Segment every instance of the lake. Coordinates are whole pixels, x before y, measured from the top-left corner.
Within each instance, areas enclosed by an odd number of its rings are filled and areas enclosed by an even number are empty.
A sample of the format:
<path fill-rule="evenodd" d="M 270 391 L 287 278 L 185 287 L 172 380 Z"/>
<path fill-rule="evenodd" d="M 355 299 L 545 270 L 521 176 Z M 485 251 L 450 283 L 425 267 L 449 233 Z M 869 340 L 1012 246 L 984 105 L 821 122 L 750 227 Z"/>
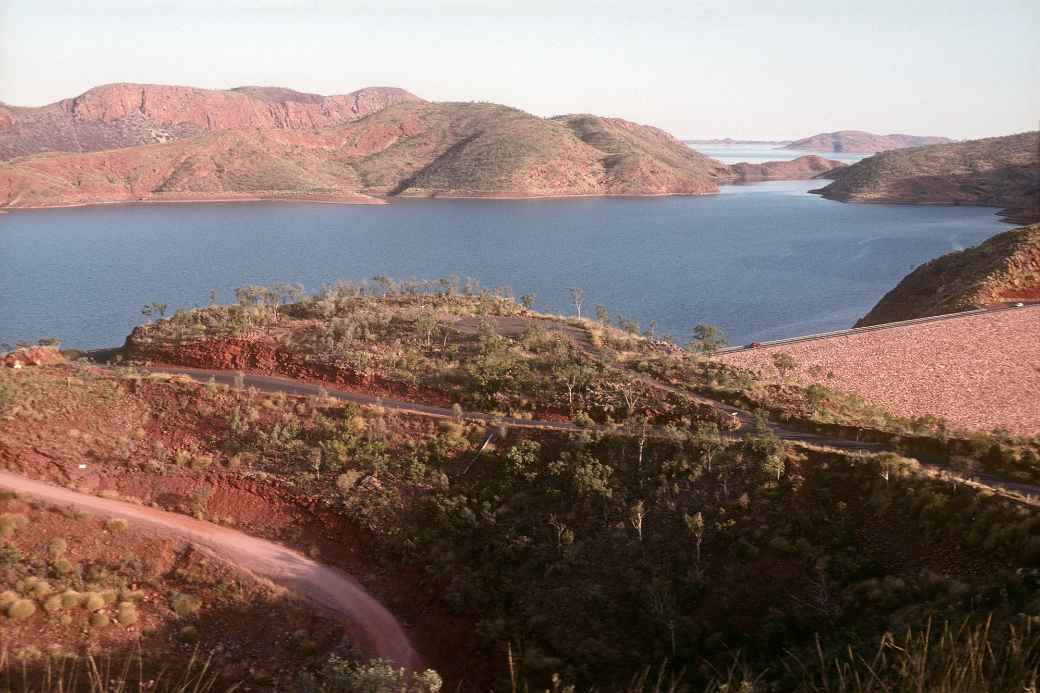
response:
<path fill-rule="evenodd" d="M 744 162 L 757 164 L 769 161 L 784 161 L 791 160 L 808 155 L 817 155 L 831 160 L 835 160 L 848 164 L 854 163 L 865 158 L 870 154 L 856 153 L 816 151 L 806 150 L 787 150 L 773 145 L 739 144 L 728 145 L 714 144 L 709 145 L 687 144 L 692 148 L 701 153 L 727 164 L 732 164 Z"/>
<path fill-rule="evenodd" d="M 234 287 L 254 283 L 297 282 L 312 291 L 338 278 L 363 279 L 383 274 L 398 278 L 475 277 L 487 287 L 508 286 L 518 295 L 533 293 L 539 310 L 570 314 L 568 287 L 583 287 L 588 315 L 596 304 L 645 326 L 655 318 L 658 332 L 686 342 L 696 322 L 722 325 L 734 344 L 848 327 L 915 266 L 938 255 L 978 243 L 1007 228 L 989 208 L 842 204 L 806 194 L 819 180 L 728 186 L 716 196 L 496 201 L 482 200 L 398 200 L 384 207 L 272 202 L 117 206 L 11 212 L 0 216 L 0 343 L 58 336 L 68 347 L 91 348 L 118 345 L 142 318 L 140 307 L 155 300 L 173 308 L 206 305 L 212 288 L 224 302 L 232 300 Z"/>

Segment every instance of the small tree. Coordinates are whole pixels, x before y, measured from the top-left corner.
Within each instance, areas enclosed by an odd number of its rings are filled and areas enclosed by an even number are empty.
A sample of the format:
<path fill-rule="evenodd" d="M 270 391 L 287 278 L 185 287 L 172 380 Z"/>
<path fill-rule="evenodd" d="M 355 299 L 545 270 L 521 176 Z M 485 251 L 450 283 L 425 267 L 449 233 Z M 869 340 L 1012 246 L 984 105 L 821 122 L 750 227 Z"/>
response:
<path fill-rule="evenodd" d="M 763 465 L 764 470 L 771 476 L 775 476 L 778 483 L 780 481 L 786 468 L 785 458 L 779 453 L 768 454 Z"/>
<path fill-rule="evenodd" d="M 393 293 L 396 289 L 396 284 L 392 279 L 385 275 L 378 275 L 373 277 L 373 281 L 383 287 L 384 297 L 389 294 Z"/>
<path fill-rule="evenodd" d="M 158 303 L 154 302 L 144 306 L 141 311 L 144 316 L 150 318 L 156 316 L 160 318 L 164 317 L 166 311 L 168 306 L 164 303 Z"/>
<path fill-rule="evenodd" d="M 536 297 L 535 294 L 525 294 L 520 297 L 521 304 L 524 308 L 529 310 L 533 308 L 534 302 Z"/>
<path fill-rule="evenodd" d="M 727 345 L 727 340 L 725 334 L 719 327 L 713 325 L 702 323 L 698 323 L 693 330 L 693 338 L 689 346 L 692 350 L 697 351 L 706 355 L 710 355 Z"/>
<path fill-rule="evenodd" d="M 639 541 L 642 542 L 643 538 L 643 531 L 644 521 L 647 511 L 643 500 L 638 500 L 630 509 L 629 516 L 629 520 L 632 527 L 636 530 Z"/>
<path fill-rule="evenodd" d="M 812 383 L 806 390 L 805 394 L 814 416 L 818 413 L 821 407 L 826 403 L 828 392 L 826 388 L 816 383 Z"/>
<path fill-rule="evenodd" d="M 786 384 L 787 375 L 798 366 L 791 355 L 785 352 L 777 352 L 772 355 L 772 363 L 777 372 L 782 383 Z"/>
<path fill-rule="evenodd" d="M 583 289 L 576 287 L 572 287 L 570 290 L 571 299 L 576 309 L 577 318 L 581 320 L 581 309 L 584 299 L 584 293 Z"/>
<path fill-rule="evenodd" d="M 609 311 L 605 306 L 601 305 L 596 305 L 595 310 L 596 320 L 604 325 L 609 325 L 611 321 Z"/>
<path fill-rule="evenodd" d="M 699 567 L 701 560 L 701 547 L 705 530 L 705 524 L 702 512 L 698 512 L 692 516 L 685 514 L 684 517 L 688 530 L 693 538 L 695 543 L 696 555 L 696 561 Z"/>

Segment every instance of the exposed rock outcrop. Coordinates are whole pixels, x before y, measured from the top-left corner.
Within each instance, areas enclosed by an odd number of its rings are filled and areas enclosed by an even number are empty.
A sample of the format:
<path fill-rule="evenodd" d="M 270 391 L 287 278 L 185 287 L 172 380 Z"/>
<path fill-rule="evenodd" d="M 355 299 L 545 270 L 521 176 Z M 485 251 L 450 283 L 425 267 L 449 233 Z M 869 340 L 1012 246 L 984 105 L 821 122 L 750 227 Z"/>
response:
<path fill-rule="evenodd" d="M 977 246 L 942 256 L 918 267 L 883 297 L 867 315 L 856 323 L 858 327 L 968 310 L 989 304 L 1026 299 L 1040 299 L 1040 223 L 1000 234 Z"/>
<path fill-rule="evenodd" d="M 357 120 L 395 103 L 421 100 L 403 89 L 388 87 L 371 87 L 343 95 L 323 96 L 274 87 L 244 87 L 228 90 L 212 90 L 178 86 L 122 83 L 96 87 L 79 96 L 37 108 L 23 108 L 0 105 L 0 160 L 50 151 L 83 152 L 168 142 L 224 129 L 251 128 L 298 130 L 329 127 Z"/>
<path fill-rule="evenodd" d="M 0 366 L 16 369 L 28 366 L 40 366 L 64 363 L 66 359 L 56 346 L 35 346 L 16 349 L 0 358 Z"/>

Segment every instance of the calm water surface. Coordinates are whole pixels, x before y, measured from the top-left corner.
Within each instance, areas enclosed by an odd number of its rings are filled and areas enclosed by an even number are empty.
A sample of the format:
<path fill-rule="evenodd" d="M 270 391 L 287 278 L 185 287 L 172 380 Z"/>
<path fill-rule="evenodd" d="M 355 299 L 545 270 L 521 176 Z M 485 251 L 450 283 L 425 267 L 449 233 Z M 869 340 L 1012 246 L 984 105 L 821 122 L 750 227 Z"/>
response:
<path fill-rule="evenodd" d="M 118 345 L 141 319 L 140 306 L 157 300 L 178 308 L 206 304 L 211 288 L 230 301 L 235 287 L 252 283 L 299 282 L 312 291 L 338 278 L 364 279 L 383 274 L 401 278 L 430 278 L 452 274 L 477 278 L 486 286 L 510 286 L 518 295 L 534 292 L 538 309 L 568 313 L 568 286 L 584 287 L 588 313 L 596 303 L 644 325 L 656 318 L 658 332 L 686 340 L 694 324 L 701 321 L 721 324 L 734 344 L 848 327 L 914 266 L 941 254 L 980 242 L 1003 229 L 992 209 L 841 204 L 806 194 L 818 181 L 727 186 L 719 196 L 698 197 L 503 201 L 404 200 L 377 207 L 313 204 L 259 203 L 118 206 L 17 212 L 0 216 L 0 343 L 57 336 L 68 346 L 85 348 Z"/>
<path fill-rule="evenodd" d="M 750 145 L 746 144 L 724 145 L 698 145 L 692 144 L 691 147 L 697 151 L 727 164 L 744 162 L 757 164 L 769 161 L 781 161 L 792 160 L 799 157 L 814 154 L 831 160 L 835 160 L 850 164 L 865 158 L 867 154 L 802 150 L 788 150 L 768 145 Z"/>

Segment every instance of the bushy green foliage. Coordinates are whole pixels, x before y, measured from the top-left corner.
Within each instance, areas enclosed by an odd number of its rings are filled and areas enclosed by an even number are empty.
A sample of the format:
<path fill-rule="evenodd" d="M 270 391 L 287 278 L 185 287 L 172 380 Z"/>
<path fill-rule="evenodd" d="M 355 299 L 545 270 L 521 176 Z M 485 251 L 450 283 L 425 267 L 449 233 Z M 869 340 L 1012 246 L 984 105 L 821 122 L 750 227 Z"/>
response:
<path fill-rule="evenodd" d="M 739 649 L 786 687 L 792 682 L 776 661 L 786 653 L 810 661 L 818 634 L 824 653 L 868 646 L 883 633 L 940 619 L 981 618 L 992 611 L 1003 624 L 1020 612 L 1040 615 L 1040 599 L 1033 581 L 1018 572 L 1040 533 L 1040 523 L 1024 522 L 1006 502 L 919 475 L 911 462 L 894 457 L 848 457 L 835 453 L 795 454 L 766 429 L 735 446 L 706 426 L 695 433 L 645 441 L 631 435 L 518 441 L 484 454 L 476 463 L 457 466 L 423 448 L 366 462 L 371 453 L 355 446 L 353 460 L 379 481 L 345 500 L 349 511 L 380 537 L 394 562 L 404 560 L 427 573 L 447 605 L 478 620 L 478 631 L 492 643 L 514 643 L 517 670 L 536 680 L 558 670 L 568 680 L 600 683 L 667 660 L 678 670 L 701 672 L 704 661 L 723 661 Z M 904 566 L 885 546 L 896 540 L 916 561 Z M 972 569 L 974 551 L 983 551 L 990 569 L 982 575 Z M 920 564 L 942 566 L 942 570 L 920 571 Z M 695 673 L 699 685 L 711 679 Z"/>
<path fill-rule="evenodd" d="M 379 659 L 363 663 L 347 660 L 333 655 L 325 663 L 316 675 L 302 673 L 297 682 L 297 693 L 439 693 L 442 687 L 442 678 L 433 670 L 410 673 L 388 661 Z"/>

